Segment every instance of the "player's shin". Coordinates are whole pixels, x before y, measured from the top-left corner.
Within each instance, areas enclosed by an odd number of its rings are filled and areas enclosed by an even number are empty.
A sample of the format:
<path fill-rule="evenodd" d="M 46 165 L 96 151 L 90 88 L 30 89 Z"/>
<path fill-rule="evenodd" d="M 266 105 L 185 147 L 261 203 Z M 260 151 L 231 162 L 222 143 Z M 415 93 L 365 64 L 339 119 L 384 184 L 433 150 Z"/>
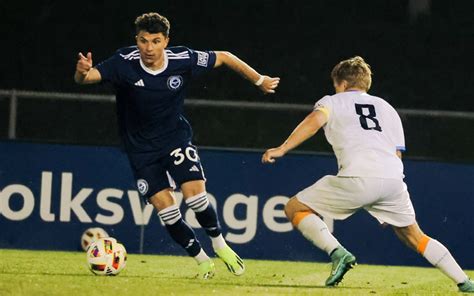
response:
<path fill-rule="evenodd" d="M 340 245 L 336 238 L 331 234 L 325 222 L 312 212 L 306 211 L 299 211 L 294 216 L 292 222 L 295 227 L 302 233 L 304 237 L 310 241 L 316 246 L 330 255 L 332 263 L 331 272 L 325 283 L 326 286 L 334 286 L 340 283 L 344 276 L 356 263 L 356 259 L 353 255 Z"/>
<path fill-rule="evenodd" d="M 302 211 L 296 213 L 293 218 L 292 222 L 295 228 L 297 228 L 303 235 L 303 236 L 314 244 L 317 247 L 325 251 L 329 255 L 340 245 L 336 238 L 331 234 L 325 222 L 316 215 L 308 211 Z"/>
<path fill-rule="evenodd" d="M 210 259 L 207 255 L 203 256 L 202 249 L 200 244 L 196 237 L 194 232 L 190 226 L 183 220 L 179 209 L 175 204 L 162 210 L 158 212 L 158 214 L 164 223 L 166 228 L 173 240 L 183 247 L 190 256 L 193 257 L 199 262 Z"/>
<path fill-rule="evenodd" d="M 188 207 L 192 209 L 195 213 L 196 218 L 199 223 L 204 229 L 211 239 L 214 250 L 220 249 L 226 246 L 225 240 L 223 238 L 221 233 L 221 229 L 217 215 L 217 212 L 209 201 L 206 192 L 201 193 L 186 199 L 186 203 Z"/>
<path fill-rule="evenodd" d="M 429 237 L 425 235 L 420 241 L 417 248 L 419 253 L 423 255 L 432 265 L 438 268 L 455 282 L 458 284 L 464 283 L 469 278 L 463 271 L 460 267 L 447 248 L 442 244 L 436 240 Z"/>
<path fill-rule="evenodd" d="M 216 254 L 225 264 L 229 271 L 235 275 L 242 275 L 246 269 L 243 261 L 226 243 L 222 235 L 216 211 L 208 199 L 206 192 L 202 192 L 202 193 L 186 199 L 186 204 L 195 212 L 196 218 L 209 236 L 211 240 L 213 248 Z"/>

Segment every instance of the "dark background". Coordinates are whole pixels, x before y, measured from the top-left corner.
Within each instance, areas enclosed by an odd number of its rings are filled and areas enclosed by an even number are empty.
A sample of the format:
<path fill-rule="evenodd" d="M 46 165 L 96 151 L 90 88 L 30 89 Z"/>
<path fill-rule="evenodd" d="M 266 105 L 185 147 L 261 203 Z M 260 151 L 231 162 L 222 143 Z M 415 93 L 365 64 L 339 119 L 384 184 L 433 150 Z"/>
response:
<path fill-rule="evenodd" d="M 432 0 L 429 11 L 416 15 L 409 15 L 409 0 L 325 1 L 260 1 L 234 0 L 226 1 L 37 1 L 29 3 L 22 1 L 0 1 L 0 17 L 2 38 L 0 72 L 0 89 L 110 94 L 112 90 L 106 86 L 77 86 L 73 81 L 77 53 L 91 51 L 95 64 L 111 55 L 118 48 L 134 44 L 134 19 L 143 12 L 156 11 L 167 17 L 171 23 L 170 45 L 184 45 L 196 49 L 228 50 L 247 62 L 263 74 L 281 77 L 280 87 L 275 95 L 264 95 L 233 72 L 220 68 L 195 81 L 188 94 L 191 99 L 234 100 L 310 104 L 325 95 L 333 92 L 329 74 L 336 62 L 357 55 L 362 55 L 372 67 L 374 74 L 371 93 L 383 97 L 397 108 L 474 111 L 472 96 L 472 77 L 474 45 L 474 1 L 452 1 Z M 117 144 L 113 103 L 98 103 L 25 100 L 19 102 L 18 139 L 87 144 Z M 187 108 L 187 114 L 195 128 L 195 141 L 198 145 L 253 148 L 259 149 L 279 144 L 307 112 L 275 112 Z M 474 157 L 472 140 L 473 120 L 461 120 L 402 116 L 407 138 L 408 156 L 433 158 L 451 161 L 473 161 Z M 8 101 L 4 97 L 0 102 L 1 130 L 4 138 Z M 326 142 L 322 141 L 315 144 L 307 144 L 300 149 L 315 151 L 330 151 Z"/>

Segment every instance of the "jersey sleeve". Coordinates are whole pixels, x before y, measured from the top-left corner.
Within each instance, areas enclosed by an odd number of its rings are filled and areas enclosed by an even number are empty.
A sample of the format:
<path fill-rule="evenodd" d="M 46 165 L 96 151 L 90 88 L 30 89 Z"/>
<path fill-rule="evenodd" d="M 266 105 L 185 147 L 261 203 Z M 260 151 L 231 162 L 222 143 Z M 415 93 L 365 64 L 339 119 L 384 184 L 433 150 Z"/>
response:
<path fill-rule="evenodd" d="M 319 111 L 323 112 L 326 116 L 329 121 L 332 107 L 331 97 L 329 96 L 325 96 L 316 102 L 313 108 L 313 111 Z"/>
<path fill-rule="evenodd" d="M 118 58 L 118 54 L 117 53 L 105 60 L 96 65 L 95 68 L 100 72 L 102 81 L 105 82 L 117 83 L 119 79 L 119 75 L 117 69 L 117 63 L 119 62 Z"/>
<path fill-rule="evenodd" d="M 193 76 L 197 76 L 208 72 L 213 69 L 214 66 L 216 61 L 216 55 L 214 51 L 197 51 L 199 50 L 188 49 L 190 54 L 191 62 L 191 72 Z"/>
<path fill-rule="evenodd" d="M 386 102 L 385 101 L 385 106 L 387 106 L 387 111 L 389 115 L 390 120 L 388 126 L 389 124 L 389 135 L 393 142 L 394 142 L 396 151 L 400 151 L 402 152 L 406 151 L 405 142 L 404 132 L 402 122 L 400 117 L 397 111 L 391 105 Z"/>
<path fill-rule="evenodd" d="M 396 111 L 394 109 L 394 115 L 395 119 L 394 121 L 396 126 L 395 127 L 395 135 L 396 150 L 399 151 L 403 152 L 406 151 L 405 140 L 404 134 L 403 127 L 400 117 Z"/>

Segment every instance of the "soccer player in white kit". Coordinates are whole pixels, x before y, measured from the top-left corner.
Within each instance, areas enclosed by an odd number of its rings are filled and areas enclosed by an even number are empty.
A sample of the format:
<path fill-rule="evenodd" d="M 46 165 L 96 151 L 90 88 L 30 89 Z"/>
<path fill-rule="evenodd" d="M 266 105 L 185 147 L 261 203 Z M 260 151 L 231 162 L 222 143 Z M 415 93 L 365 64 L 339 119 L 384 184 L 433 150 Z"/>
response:
<path fill-rule="evenodd" d="M 368 94 L 371 84 L 371 68 L 361 57 L 357 56 L 337 63 L 331 74 L 336 95 L 322 97 L 315 105 L 314 109 L 294 130 L 284 143 L 278 147 L 267 150 L 262 157 L 262 163 L 271 163 L 314 135 L 322 126 L 328 141 L 332 146 L 337 159 L 339 170 L 337 176 L 325 176 L 289 200 L 285 207 L 286 216 L 303 235 L 317 247 L 328 253 L 332 262 L 332 270 L 325 284 L 329 286 L 337 285 L 342 279 L 345 273 L 356 264 L 356 257 L 345 249 L 330 232 L 321 217 L 344 220 L 360 209 L 365 209 L 380 222 L 391 225 L 399 239 L 409 247 L 418 252 L 455 282 L 461 292 L 474 292 L 474 284 L 459 266 L 446 247 L 436 240 L 424 234 L 417 224 L 414 211 L 406 185 L 403 181 L 404 176 L 401 155 L 405 148 L 403 129 L 400 118 L 394 108 L 383 99 Z"/>

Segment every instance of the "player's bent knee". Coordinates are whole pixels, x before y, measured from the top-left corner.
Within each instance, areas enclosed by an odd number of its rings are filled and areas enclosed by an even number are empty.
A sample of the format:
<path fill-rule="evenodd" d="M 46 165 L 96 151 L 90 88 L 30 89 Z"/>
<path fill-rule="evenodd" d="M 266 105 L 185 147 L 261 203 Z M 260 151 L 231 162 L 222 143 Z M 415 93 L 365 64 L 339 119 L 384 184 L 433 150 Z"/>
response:
<path fill-rule="evenodd" d="M 305 205 L 300 202 L 295 196 L 291 198 L 285 206 L 284 210 L 287 217 L 290 222 L 296 227 L 301 221 L 303 219 L 307 216 L 314 213 L 312 210 Z"/>
<path fill-rule="evenodd" d="M 160 191 L 149 198 L 148 201 L 159 211 L 164 209 L 175 204 L 176 202 L 173 195 L 173 191 L 172 188 L 167 188 Z"/>
<path fill-rule="evenodd" d="M 290 222 L 291 222 L 295 213 L 297 208 L 295 205 L 298 201 L 297 201 L 296 197 L 292 197 L 286 204 L 284 208 L 284 211 L 286 216 Z"/>
<path fill-rule="evenodd" d="M 295 212 L 291 220 L 290 220 L 292 224 L 295 228 L 299 225 L 301 221 L 309 215 L 313 214 L 312 213 L 311 211 L 299 211 Z"/>
<path fill-rule="evenodd" d="M 182 184 L 181 185 L 181 190 L 185 198 L 195 196 L 206 191 L 205 184 L 206 183 L 202 180 L 191 180 L 193 181 L 188 181 Z"/>

